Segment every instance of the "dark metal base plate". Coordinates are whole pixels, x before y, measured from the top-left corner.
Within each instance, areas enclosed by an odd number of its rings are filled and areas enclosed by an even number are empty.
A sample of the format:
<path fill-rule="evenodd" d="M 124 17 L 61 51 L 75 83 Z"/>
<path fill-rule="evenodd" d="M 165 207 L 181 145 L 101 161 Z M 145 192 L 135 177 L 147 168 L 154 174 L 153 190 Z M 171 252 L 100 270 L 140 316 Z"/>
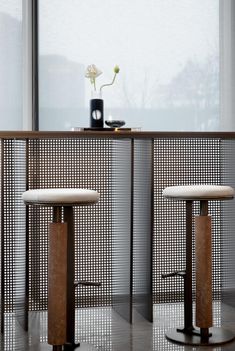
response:
<path fill-rule="evenodd" d="M 214 327 L 209 329 L 210 333 L 212 333 L 212 336 L 208 338 L 208 341 L 203 341 L 200 336 L 182 333 L 183 332 L 178 332 L 177 329 L 171 329 L 167 331 L 165 335 L 167 339 L 173 342 L 181 344 L 198 346 L 217 345 L 224 344 L 233 340 L 234 340 L 235 336 L 233 333 L 225 329 L 216 327 Z"/>
<path fill-rule="evenodd" d="M 34 345 L 33 345 L 28 349 L 31 351 L 52 351 L 53 349 L 54 348 L 50 345 L 46 343 L 38 343 Z M 77 347 L 73 350 L 78 351 L 97 351 L 97 347 L 96 349 L 93 345 L 85 343 L 80 343 L 80 346 Z"/>

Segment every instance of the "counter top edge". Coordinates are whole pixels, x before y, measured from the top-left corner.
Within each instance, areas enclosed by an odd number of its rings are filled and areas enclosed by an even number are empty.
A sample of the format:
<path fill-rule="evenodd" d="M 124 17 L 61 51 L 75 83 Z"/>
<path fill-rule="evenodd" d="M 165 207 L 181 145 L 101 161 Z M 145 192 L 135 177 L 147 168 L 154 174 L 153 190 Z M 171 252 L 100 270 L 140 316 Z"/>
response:
<path fill-rule="evenodd" d="M 92 131 L 0 131 L 0 139 L 29 139 L 60 138 L 154 138 L 211 138 L 234 139 L 235 137 L 235 132 L 192 132 L 188 131 L 184 132 L 174 131 L 132 131 Z"/>

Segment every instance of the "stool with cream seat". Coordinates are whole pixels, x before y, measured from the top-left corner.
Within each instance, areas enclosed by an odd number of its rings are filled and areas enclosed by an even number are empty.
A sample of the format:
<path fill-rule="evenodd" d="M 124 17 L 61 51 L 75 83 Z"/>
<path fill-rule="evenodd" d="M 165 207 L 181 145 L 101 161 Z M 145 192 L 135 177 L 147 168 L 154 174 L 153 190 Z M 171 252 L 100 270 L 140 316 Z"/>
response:
<path fill-rule="evenodd" d="M 75 333 L 74 329 L 75 323 L 75 292 L 74 271 L 74 241 L 73 206 L 86 206 L 94 204 L 99 201 L 99 192 L 87 189 L 66 189 L 58 188 L 56 189 L 39 189 L 29 190 L 23 193 L 22 198 L 26 205 L 47 206 L 53 207 L 53 223 L 49 223 L 49 242 L 48 265 L 48 344 L 52 345 L 48 349 L 55 351 L 70 350 L 74 349 L 81 344 L 75 344 Z M 84 282 L 85 286 L 93 283 Z M 62 211 L 64 220 L 62 221 Z M 98 286 L 98 283 L 93 284 Z M 43 350 L 46 350 L 44 346 Z"/>
<path fill-rule="evenodd" d="M 184 278 L 184 327 L 181 329 L 172 329 L 166 332 L 166 337 L 170 340 L 181 344 L 198 345 L 209 345 L 222 344 L 230 341 L 234 339 L 234 334 L 227 330 L 220 328 L 212 327 L 212 266 L 211 243 L 211 218 L 208 214 L 208 201 L 219 200 L 228 200 L 234 198 L 234 189 L 229 186 L 205 185 L 194 185 L 190 186 L 176 186 L 168 187 L 163 190 L 163 197 L 180 201 L 186 201 L 186 267 L 185 271 L 175 272 L 161 275 L 165 278 L 178 275 Z M 196 291 L 196 308 L 195 325 L 200 329 L 195 329 L 193 325 L 192 298 L 192 205 L 194 201 L 200 201 L 200 215 L 195 217 L 195 249 Z"/>

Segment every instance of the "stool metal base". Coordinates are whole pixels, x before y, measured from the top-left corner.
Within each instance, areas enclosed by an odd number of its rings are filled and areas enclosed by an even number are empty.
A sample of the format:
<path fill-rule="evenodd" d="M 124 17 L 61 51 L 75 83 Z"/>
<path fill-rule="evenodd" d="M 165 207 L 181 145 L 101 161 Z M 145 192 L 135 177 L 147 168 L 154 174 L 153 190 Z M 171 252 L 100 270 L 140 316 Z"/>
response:
<path fill-rule="evenodd" d="M 181 344 L 188 345 L 202 346 L 219 345 L 224 344 L 230 342 L 235 339 L 235 335 L 231 332 L 225 329 L 216 327 L 209 328 L 209 332 L 213 335 L 206 340 L 207 341 L 201 340 L 201 336 L 193 334 L 188 334 L 181 332 L 180 332 L 176 329 L 172 329 L 168 330 L 165 334 L 166 338 L 170 341 Z"/>
<path fill-rule="evenodd" d="M 80 345 L 76 346 L 74 347 L 76 348 L 67 348 L 67 346 L 63 347 L 62 350 L 63 351 L 71 350 L 80 351 L 97 351 L 97 347 L 96 349 L 93 345 L 85 343 L 80 343 Z M 33 345 L 28 349 L 31 351 L 53 351 L 53 346 L 48 344 L 49 343 L 40 343 Z"/>

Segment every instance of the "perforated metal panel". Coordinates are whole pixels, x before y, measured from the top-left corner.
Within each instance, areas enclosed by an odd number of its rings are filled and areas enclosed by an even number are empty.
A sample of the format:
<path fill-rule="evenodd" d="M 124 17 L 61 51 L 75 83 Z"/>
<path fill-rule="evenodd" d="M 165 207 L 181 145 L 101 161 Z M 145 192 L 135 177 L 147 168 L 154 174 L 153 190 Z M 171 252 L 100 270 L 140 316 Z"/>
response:
<path fill-rule="evenodd" d="M 235 228 L 235 200 L 230 200 L 232 201 L 227 201 L 222 204 L 222 224 L 221 228 L 222 232 L 221 243 L 221 251 L 222 273 L 221 272 L 222 279 L 221 283 L 222 289 L 222 301 L 226 304 L 235 307 L 235 234 L 234 236 Z M 229 140 L 221 140 L 221 180 L 223 184 L 228 184 L 235 188 L 235 140 L 227 139 Z"/>
<path fill-rule="evenodd" d="M 110 179 L 110 141 L 99 139 L 95 140 L 81 139 L 45 139 L 43 140 L 30 140 L 29 145 L 29 188 L 85 188 L 97 190 L 101 195 L 101 199 L 97 205 L 77 208 L 75 210 L 75 280 L 83 280 L 101 282 L 101 287 L 79 287 L 76 294 L 77 306 L 95 306 L 111 304 L 111 215 L 110 206 L 111 202 Z M 47 309 L 47 286 L 48 220 L 51 220 L 51 209 L 45 208 L 30 208 L 29 215 L 30 247 L 30 308 L 34 310 Z"/>
<path fill-rule="evenodd" d="M 1 224 L 2 280 L 2 303 L 7 311 L 17 310 L 20 318 L 23 308 L 23 297 L 25 293 L 25 265 L 27 242 L 25 218 L 29 218 L 29 310 L 42 310 L 47 308 L 47 265 L 48 243 L 47 232 L 52 213 L 50 208 L 30 208 L 27 214 L 20 198 L 22 193 L 26 188 L 69 187 L 92 188 L 100 192 L 101 199 L 98 205 L 75 209 L 75 276 L 77 280 L 101 281 L 102 287 L 79 287 L 76 293 L 76 305 L 84 307 L 113 305 L 122 308 L 126 317 L 130 318 L 133 295 L 141 293 L 151 281 L 143 274 L 149 265 L 146 260 L 148 256 L 148 242 L 151 232 L 151 220 L 153 224 L 152 280 L 153 284 L 154 303 L 182 301 L 183 283 L 179 278 L 161 279 L 161 274 L 179 269 L 185 269 L 185 204 L 164 200 L 161 192 L 168 185 L 234 183 L 233 153 L 234 147 L 234 140 L 223 141 L 221 153 L 221 138 L 195 138 L 187 137 L 155 138 L 152 150 L 151 139 L 140 140 L 129 138 L 53 138 L 20 140 L 14 139 L 2 140 L 1 149 L 1 172 L 2 176 L 1 199 Z M 219 202 L 212 202 L 210 206 L 210 212 L 213 218 L 213 282 L 214 298 L 220 298 L 221 270 L 221 235 L 232 229 L 233 208 L 224 203 L 222 220 Z M 231 251 L 226 251 L 230 240 L 223 242 L 224 255 L 230 255 Z M 224 268 L 223 274 L 228 283 L 231 277 Z M 231 264 L 230 257 L 225 264 L 229 271 Z M 151 210 L 152 196 L 154 196 L 153 218 Z M 198 214 L 198 203 L 193 213 Z M 144 249 L 141 254 L 141 244 Z M 146 236 L 141 235 L 146 232 Z"/>
<path fill-rule="evenodd" d="M 26 230 L 25 211 L 25 207 L 21 199 L 21 194 L 26 190 L 26 145 L 25 141 L 17 140 L 2 140 L 1 145 L 2 156 L 1 169 L 2 178 L 1 182 L 1 215 L 1 269 L 2 273 L 1 282 L 1 288 L 2 308 L 4 312 L 14 312 L 18 322 L 25 326 L 27 322 L 27 317 L 25 313 L 25 304 L 27 303 L 26 288 L 26 239 L 25 234 Z M 3 318 L 1 327 L 3 328 Z"/>
<path fill-rule="evenodd" d="M 154 239 L 153 262 L 153 284 L 154 302 L 158 303 L 165 302 L 181 301 L 183 297 L 183 282 L 180 276 L 162 280 L 161 274 L 185 269 L 185 225 L 186 223 L 185 202 L 180 202 L 167 200 L 162 197 L 162 192 L 165 187 L 177 185 L 208 184 L 220 184 L 220 139 L 176 138 L 165 138 L 163 139 L 155 139 L 154 146 Z M 220 297 L 220 275 L 221 271 L 220 250 L 220 218 L 219 203 L 215 201 L 210 204 L 209 211 L 213 219 L 213 289 L 215 298 Z M 194 207 L 194 215 L 198 213 L 198 203 Z"/>

